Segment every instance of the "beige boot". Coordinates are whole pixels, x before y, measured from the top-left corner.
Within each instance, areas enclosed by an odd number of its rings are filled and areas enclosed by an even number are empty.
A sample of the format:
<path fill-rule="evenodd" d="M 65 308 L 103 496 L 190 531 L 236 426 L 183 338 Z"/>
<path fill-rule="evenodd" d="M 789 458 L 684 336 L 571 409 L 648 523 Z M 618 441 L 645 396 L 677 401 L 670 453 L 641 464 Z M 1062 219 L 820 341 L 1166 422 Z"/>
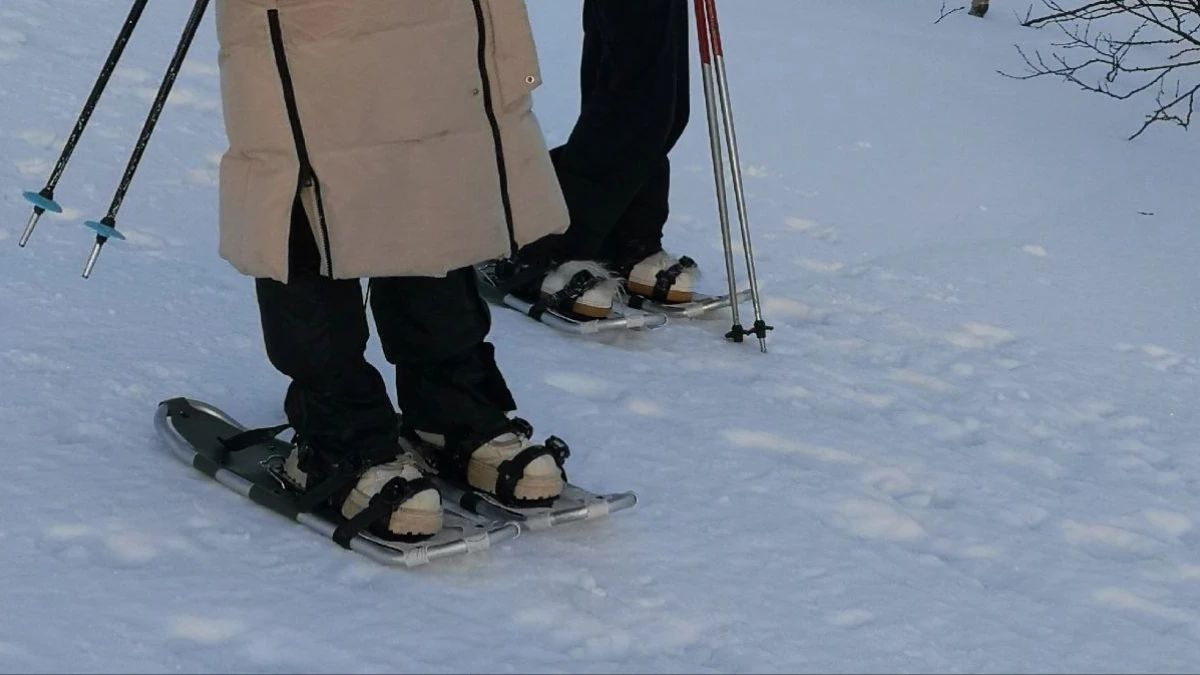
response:
<path fill-rule="evenodd" d="M 686 257 L 677 259 L 664 251 L 659 251 L 635 264 L 629 274 L 626 287 L 631 294 L 669 303 L 684 303 L 692 300 L 698 276 L 698 270 L 694 261 Z"/>
<path fill-rule="evenodd" d="M 443 513 L 440 494 L 434 487 L 418 492 L 398 505 L 389 518 L 387 530 L 390 535 L 405 537 L 433 536 L 442 529 Z M 368 468 L 343 500 L 340 510 L 343 517 L 350 519 L 362 512 L 374 497 L 395 477 L 411 481 L 421 479 L 424 475 L 408 453 L 401 453 L 395 460 Z M 300 451 L 294 448 L 285 460 L 284 471 L 288 478 L 303 490 L 309 488 L 309 475 L 301 469 Z"/>
<path fill-rule="evenodd" d="M 551 303 L 552 308 L 562 310 L 587 318 L 600 319 L 608 316 L 621 291 L 620 282 L 611 272 L 598 263 L 586 261 L 569 261 L 563 263 L 551 271 L 544 280 L 540 288 L 543 301 L 563 292 L 574 299 L 567 307 L 561 307 L 558 302 Z M 573 291 L 571 287 L 578 285 Z"/>
<path fill-rule="evenodd" d="M 470 453 L 466 468 L 466 480 L 471 487 L 505 500 L 504 490 L 500 484 L 502 470 L 517 471 L 517 464 L 504 465 L 525 451 L 535 446 L 526 435 L 515 432 L 507 432 L 499 435 L 476 448 Z M 524 467 L 512 488 L 512 496 L 518 503 L 550 500 L 560 496 L 564 486 L 563 472 L 553 454 L 537 454 Z M 445 449 L 445 438 L 440 435 L 417 431 L 419 438 L 440 451 Z M 562 443 L 552 439 L 544 448 L 551 453 L 550 443 Z"/>

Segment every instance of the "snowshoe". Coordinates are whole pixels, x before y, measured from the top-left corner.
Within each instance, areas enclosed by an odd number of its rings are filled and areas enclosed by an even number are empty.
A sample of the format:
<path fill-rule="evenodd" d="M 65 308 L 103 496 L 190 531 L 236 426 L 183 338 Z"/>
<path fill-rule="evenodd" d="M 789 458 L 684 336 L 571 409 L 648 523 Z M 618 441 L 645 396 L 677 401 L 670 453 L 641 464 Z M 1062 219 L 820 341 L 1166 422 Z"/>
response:
<path fill-rule="evenodd" d="M 417 475 L 402 466 L 379 470 L 370 480 L 383 486 L 354 486 L 362 494 L 353 508 L 337 513 L 321 484 L 310 486 L 297 484 L 301 475 L 306 477 L 296 445 L 276 437 L 288 426 L 249 430 L 224 412 L 208 404 L 180 397 L 160 403 L 155 416 L 156 429 L 176 457 L 229 489 L 273 511 L 335 541 L 339 545 L 385 565 L 409 567 L 483 550 L 520 535 L 518 524 L 443 505 L 439 528 L 431 534 L 417 533 L 421 538 L 382 535 L 368 527 L 400 506 L 420 497 L 428 488 Z M 415 522 L 428 524 L 431 520 L 418 518 Z"/>
<path fill-rule="evenodd" d="M 536 297 L 513 291 L 501 269 L 501 261 L 491 261 L 475 266 L 482 295 L 491 304 L 514 310 L 562 332 L 585 335 L 620 330 L 647 330 L 662 327 L 668 320 L 664 314 L 646 312 L 625 306 L 615 307 L 600 301 L 593 302 L 589 308 L 576 300 L 586 299 L 588 291 L 593 290 L 594 275 L 584 269 L 577 270 L 557 288 L 543 284 L 542 288 L 553 288 L 553 292 Z M 572 311 L 582 309 L 591 316 Z"/>

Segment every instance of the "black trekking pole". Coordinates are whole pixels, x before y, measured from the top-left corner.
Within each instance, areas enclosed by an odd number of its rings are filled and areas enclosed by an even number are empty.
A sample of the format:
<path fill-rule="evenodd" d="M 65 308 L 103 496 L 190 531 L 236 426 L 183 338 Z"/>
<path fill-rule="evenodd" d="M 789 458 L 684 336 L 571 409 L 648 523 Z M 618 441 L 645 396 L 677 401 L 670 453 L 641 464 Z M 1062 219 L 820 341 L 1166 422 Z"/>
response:
<path fill-rule="evenodd" d="M 149 0 L 135 0 L 126 20 L 77 119 L 76 123 L 44 188 L 38 192 L 23 192 L 24 198 L 33 205 L 33 212 L 18 242 L 20 247 L 25 248 L 41 216 L 47 211 L 60 214 L 63 208 L 54 200 L 54 191 L 102 95 Z"/>
<path fill-rule="evenodd" d="M 738 146 L 715 0 L 694 0 L 711 149 L 720 222 L 730 288 L 733 325 L 726 338 L 741 343 L 747 334 L 758 337 L 761 352 L 766 352 L 766 333 L 773 329 L 763 319 L 747 213 Z M 731 239 L 718 118 L 718 105 L 729 151 L 730 169 L 740 227 L 741 240 L 745 256 L 755 320 L 753 327 L 747 331 L 740 323 L 735 282 Z"/>
<path fill-rule="evenodd" d="M 83 278 L 89 278 L 102 248 L 109 238 L 125 239 L 116 228 L 116 217 L 130 186 L 160 116 L 208 6 L 210 0 L 197 0 L 189 17 L 180 40 L 132 153 L 123 177 L 117 188 L 106 216 L 101 221 L 87 221 L 84 225 L 96 232 L 95 243 L 83 271 Z"/>

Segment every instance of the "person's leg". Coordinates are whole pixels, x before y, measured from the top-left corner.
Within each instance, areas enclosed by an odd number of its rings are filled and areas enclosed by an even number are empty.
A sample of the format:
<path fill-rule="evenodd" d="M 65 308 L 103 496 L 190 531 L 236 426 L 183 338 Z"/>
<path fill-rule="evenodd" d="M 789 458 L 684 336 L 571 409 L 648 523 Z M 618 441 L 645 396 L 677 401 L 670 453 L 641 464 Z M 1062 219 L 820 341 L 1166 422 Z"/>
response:
<path fill-rule="evenodd" d="M 655 170 L 628 206 L 614 229 L 606 239 L 599 256 L 600 260 L 611 266 L 620 276 L 627 277 L 633 264 L 661 250 L 664 227 L 669 215 L 670 179 L 670 161 L 664 157 L 659 168 Z"/>
<path fill-rule="evenodd" d="M 445 277 L 413 277 L 379 278 L 371 280 L 371 307 L 386 359 L 396 366 L 397 403 L 406 421 L 426 431 L 447 434 L 505 429 L 508 424 L 508 415 L 516 406 L 494 359 L 494 347 L 485 340 L 492 326 L 490 313 L 478 290 L 473 269 L 463 268 L 451 272 Z"/>
<path fill-rule="evenodd" d="M 687 118 L 687 97 L 678 80 L 681 64 L 686 78 L 687 36 L 686 0 L 648 0 L 632 3 L 622 0 L 590 0 L 585 6 L 585 32 L 584 57 L 581 62 L 581 86 L 591 88 L 583 92 L 581 112 L 567 142 L 550 151 L 571 217 L 571 225 L 557 246 L 567 259 L 592 259 L 600 253 L 605 241 L 645 184 L 659 169 L 663 159 L 683 131 L 678 122 Z"/>
<path fill-rule="evenodd" d="M 461 268 L 441 278 L 425 277 L 381 278 L 372 280 L 371 308 L 387 360 L 396 366 L 398 403 L 404 417 L 404 434 L 441 447 L 450 472 L 473 486 L 511 501 L 552 498 L 562 490 L 561 470 L 552 455 L 529 442 L 530 431 L 508 417 L 517 407 L 494 357 L 494 346 L 485 340 L 491 328 L 490 311 L 480 295 L 473 268 Z M 500 475 L 515 467 L 511 481 L 506 486 Z M 516 459 L 517 464 L 502 465 L 507 461 Z"/>
<path fill-rule="evenodd" d="M 601 255 L 602 261 L 624 268 L 623 274 L 628 275 L 628 264 L 662 250 L 663 230 L 670 211 L 669 198 L 671 179 L 671 166 L 668 157 L 688 125 L 690 114 L 690 28 L 687 0 L 666 0 L 665 9 L 658 16 L 662 23 L 663 47 L 656 63 L 664 93 L 651 100 L 659 105 L 660 119 L 667 120 L 662 140 L 656 147 L 655 164 L 646 175 L 640 186 L 605 241 Z"/>
<path fill-rule="evenodd" d="M 285 413 L 296 434 L 296 447 L 283 465 L 289 478 L 304 490 L 333 487 L 328 500 L 348 520 L 367 510 L 372 498 L 387 485 L 400 480 L 408 485 L 407 495 L 399 503 L 375 508 L 364 525 L 381 537 L 428 536 L 440 531 L 442 519 L 439 495 L 410 460 L 400 457 L 397 417 L 380 373 L 364 359 L 369 333 L 358 280 L 332 280 L 319 274 L 316 242 L 300 204 L 294 206 L 290 241 L 291 271 L 287 284 L 268 279 L 256 279 L 256 289 L 266 353 L 275 368 L 291 379 L 285 399 Z"/>
<path fill-rule="evenodd" d="M 266 354 L 274 367 L 291 380 L 285 399 L 285 414 L 300 437 L 333 460 L 347 451 L 394 450 L 395 413 L 381 374 L 364 358 L 369 332 L 358 280 L 332 280 L 320 274 L 316 242 L 300 204 L 295 205 L 290 240 L 290 276 L 287 284 L 269 279 L 256 279 L 256 290 Z"/>

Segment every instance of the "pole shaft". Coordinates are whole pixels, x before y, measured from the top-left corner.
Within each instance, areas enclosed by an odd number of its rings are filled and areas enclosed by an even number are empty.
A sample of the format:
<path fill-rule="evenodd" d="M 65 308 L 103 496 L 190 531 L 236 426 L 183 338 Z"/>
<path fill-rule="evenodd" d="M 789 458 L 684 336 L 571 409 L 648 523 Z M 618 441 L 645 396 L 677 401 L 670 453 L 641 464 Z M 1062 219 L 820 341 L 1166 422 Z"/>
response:
<path fill-rule="evenodd" d="M 735 332 L 740 324 L 739 305 L 737 301 L 736 276 L 728 211 L 728 201 L 725 182 L 723 154 L 720 138 L 717 99 L 714 89 L 714 77 L 712 67 L 712 45 L 706 9 L 706 0 L 694 0 L 695 14 L 704 94 L 711 155 L 713 166 L 714 183 L 730 299 L 730 305 Z"/>
<path fill-rule="evenodd" d="M 125 21 L 82 109 L 75 125 L 67 140 L 45 188 L 51 192 L 57 185 L 76 147 L 90 120 L 91 116 L 104 92 L 111 77 L 136 27 L 149 0 L 135 0 Z"/>
<path fill-rule="evenodd" d="M 132 153 L 121 181 L 115 193 L 106 218 L 114 221 L 126 195 L 177 77 L 207 8 L 209 0 L 197 0 L 186 24 L 182 35 Z"/>

